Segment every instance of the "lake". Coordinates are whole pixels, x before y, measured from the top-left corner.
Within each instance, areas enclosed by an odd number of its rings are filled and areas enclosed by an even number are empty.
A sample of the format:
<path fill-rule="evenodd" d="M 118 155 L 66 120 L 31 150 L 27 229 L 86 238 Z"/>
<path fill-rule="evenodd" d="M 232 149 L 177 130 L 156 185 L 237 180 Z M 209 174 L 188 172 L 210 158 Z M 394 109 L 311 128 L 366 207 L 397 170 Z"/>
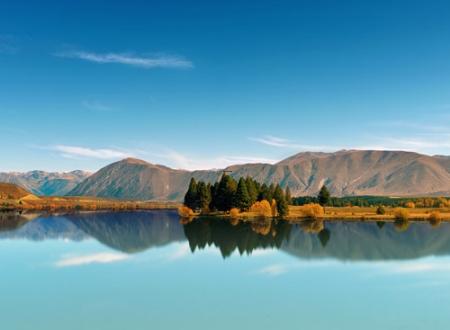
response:
<path fill-rule="evenodd" d="M 30 221 L 22 217 L 0 218 L 0 322 L 2 329 L 97 329 L 283 329 L 448 329 L 450 325 L 450 225 L 445 222 L 435 229 L 428 223 L 412 223 L 408 226 L 396 226 L 391 223 L 306 222 L 299 224 L 260 222 L 248 223 L 215 219 L 204 219 L 182 224 L 174 210 L 128 213 L 91 213 L 60 216 L 39 216 Z"/>

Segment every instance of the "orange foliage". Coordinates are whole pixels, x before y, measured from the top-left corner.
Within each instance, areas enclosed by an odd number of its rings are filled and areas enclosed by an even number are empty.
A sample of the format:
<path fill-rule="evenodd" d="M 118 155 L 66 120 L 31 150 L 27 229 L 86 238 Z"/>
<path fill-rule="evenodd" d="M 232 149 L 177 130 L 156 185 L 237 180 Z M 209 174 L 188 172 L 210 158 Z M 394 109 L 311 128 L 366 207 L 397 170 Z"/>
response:
<path fill-rule="evenodd" d="M 234 218 L 240 217 L 239 216 L 240 210 L 237 208 L 232 208 L 229 212 L 231 217 Z"/>
<path fill-rule="evenodd" d="M 261 235 L 265 236 L 269 234 L 271 230 L 271 223 L 270 221 L 268 222 L 252 222 L 251 227 L 254 232 Z"/>
<path fill-rule="evenodd" d="M 435 227 L 439 226 L 442 220 L 442 217 L 440 213 L 441 212 L 435 211 L 429 215 L 429 221 L 432 226 Z"/>
<path fill-rule="evenodd" d="M 310 203 L 299 207 L 299 210 L 303 216 L 303 217 L 313 219 L 320 218 L 324 216 L 324 211 L 323 207 L 319 204 L 314 203 Z"/>
<path fill-rule="evenodd" d="M 188 207 L 184 205 L 178 208 L 178 213 L 180 217 L 184 218 L 188 218 L 194 216 L 194 214 L 193 210 Z"/>
<path fill-rule="evenodd" d="M 319 233 L 324 229 L 324 225 L 323 220 L 305 220 L 300 224 L 305 233 Z"/>
<path fill-rule="evenodd" d="M 252 212 L 254 213 L 258 216 L 265 217 L 271 217 L 272 215 L 272 210 L 271 206 L 267 200 L 261 200 L 263 201 L 255 202 L 250 208 L 250 212 Z"/>
<path fill-rule="evenodd" d="M 406 208 L 415 208 L 415 203 L 413 202 L 407 202 L 405 205 Z"/>
<path fill-rule="evenodd" d="M 230 224 L 233 226 L 235 226 L 239 224 L 240 222 L 239 218 L 235 217 L 237 218 L 231 218 L 230 220 Z"/>

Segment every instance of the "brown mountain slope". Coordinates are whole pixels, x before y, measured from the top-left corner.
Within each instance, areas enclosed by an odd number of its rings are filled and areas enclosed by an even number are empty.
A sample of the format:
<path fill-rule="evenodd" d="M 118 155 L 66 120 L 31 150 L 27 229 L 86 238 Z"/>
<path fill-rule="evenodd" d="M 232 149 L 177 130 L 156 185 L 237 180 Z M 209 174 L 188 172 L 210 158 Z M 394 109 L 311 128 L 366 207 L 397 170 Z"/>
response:
<path fill-rule="evenodd" d="M 396 151 L 376 151 L 346 150 L 333 153 L 299 153 L 276 164 L 246 164 L 227 167 L 235 178 L 249 176 L 267 184 L 280 182 L 283 187 L 289 186 L 294 195 L 315 195 L 323 184 L 327 185 L 335 196 L 352 195 L 386 195 L 397 196 L 420 195 L 450 195 L 450 158 L 439 156 L 434 157 L 410 152 Z M 134 159 L 126 159 L 107 166 L 86 179 L 71 191 L 69 195 L 84 195 L 130 199 L 181 200 L 186 190 L 191 177 L 211 182 L 217 181 L 222 172 L 217 170 L 192 172 L 181 170 L 176 170 Z"/>
<path fill-rule="evenodd" d="M 24 189 L 14 184 L 6 183 L 1 183 L 0 181 L 0 200 L 16 200 L 21 199 L 28 196 L 32 196 L 32 194 Z"/>
<path fill-rule="evenodd" d="M 334 195 L 426 195 L 450 192 L 450 160 L 410 152 L 396 151 L 361 151 L 351 150 L 349 151 L 342 151 L 318 157 L 305 157 L 301 153 L 274 165 L 283 168 L 285 173 L 290 173 L 295 179 L 290 180 L 289 185 L 293 190 L 301 194 L 308 195 L 316 193 L 325 182 Z"/>
<path fill-rule="evenodd" d="M 218 174 L 213 171 L 202 171 L 190 172 L 182 170 L 175 170 L 164 166 L 151 164 L 141 160 L 130 158 L 122 160 L 109 165 L 101 169 L 78 185 L 69 195 L 83 195 L 103 197 L 111 197 L 125 199 L 156 200 L 181 200 L 191 177 L 191 175 L 203 180 L 212 181 L 218 179 Z"/>

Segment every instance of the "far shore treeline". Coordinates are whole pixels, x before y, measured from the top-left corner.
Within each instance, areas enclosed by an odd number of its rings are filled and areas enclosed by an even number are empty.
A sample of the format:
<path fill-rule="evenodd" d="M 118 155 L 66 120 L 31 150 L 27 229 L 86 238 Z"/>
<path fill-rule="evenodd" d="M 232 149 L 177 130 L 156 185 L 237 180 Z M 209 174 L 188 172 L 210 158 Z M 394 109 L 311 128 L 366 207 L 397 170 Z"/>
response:
<path fill-rule="evenodd" d="M 319 200 L 319 196 L 303 196 L 292 198 L 292 205 L 300 206 L 315 203 L 319 203 L 324 206 L 337 207 L 346 207 L 350 206 L 369 207 L 381 206 L 392 207 L 405 207 L 409 208 L 413 207 L 420 208 L 437 208 L 450 207 L 450 202 L 449 198 L 443 197 L 401 197 L 375 196 L 358 196 L 330 197 L 324 202 Z"/>
<path fill-rule="evenodd" d="M 229 175 L 224 174 L 219 181 L 213 184 L 197 181 L 193 178 L 191 179 L 188 190 L 185 195 L 184 200 L 184 205 L 195 211 L 199 211 L 204 214 L 216 211 L 227 212 L 234 209 L 242 211 L 248 211 L 256 202 L 267 201 L 276 209 L 278 216 L 284 216 L 288 214 L 288 206 L 291 202 L 291 194 L 289 188 L 283 190 L 279 184 L 272 185 L 261 184 L 250 177 L 241 178 L 237 181 Z"/>

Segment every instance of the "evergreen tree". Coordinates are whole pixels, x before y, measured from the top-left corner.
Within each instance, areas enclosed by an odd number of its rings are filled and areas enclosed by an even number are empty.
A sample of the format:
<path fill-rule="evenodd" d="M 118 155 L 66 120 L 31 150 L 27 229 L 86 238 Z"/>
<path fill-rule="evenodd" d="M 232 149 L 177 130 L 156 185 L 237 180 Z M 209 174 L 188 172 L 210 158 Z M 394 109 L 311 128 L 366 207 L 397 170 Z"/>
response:
<path fill-rule="evenodd" d="M 272 182 L 269 187 L 269 195 L 272 200 L 274 195 L 275 190 L 275 186 Z"/>
<path fill-rule="evenodd" d="M 210 188 L 211 199 L 210 204 L 209 206 L 210 210 L 218 210 L 217 203 L 218 198 L 217 195 L 218 190 L 219 182 L 215 182 Z"/>
<path fill-rule="evenodd" d="M 234 195 L 236 191 L 237 185 L 235 180 L 231 176 L 224 174 L 221 179 L 218 185 L 217 190 L 215 194 L 215 202 L 217 210 L 222 211 L 227 211 L 234 207 Z"/>
<path fill-rule="evenodd" d="M 256 182 L 250 177 L 247 177 L 245 180 L 246 185 L 248 194 L 250 198 L 250 205 L 252 205 L 257 201 L 258 195 L 258 191 Z"/>
<path fill-rule="evenodd" d="M 246 182 L 243 178 L 240 178 L 238 184 L 236 192 L 234 196 L 234 206 L 238 207 L 241 211 L 243 211 L 248 210 L 248 209 L 251 205 L 251 199 L 248 193 Z"/>
<path fill-rule="evenodd" d="M 209 187 L 202 181 L 200 181 L 197 185 L 197 200 L 198 208 L 200 208 L 205 213 L 209 211 L 209 205 L 211 201 L 211 197 L 210 186 Z"/>
<path fill-rule="evenodd" d="M 285 192 L 285 198 L 288 205 L 291 205 L 292 203 L 292 199 L 291 192 L 289 186 L 287 186 Z"/>
<path fill-rule="evenodd" d="M 194 210 L 198 207 L 197 200 L 197 183 L 195 179 L 191 178 L 189 185 L 188 191 L 186 193 L 184 199 L 184 205 L 185 205 L 193 210 Z"/>
<path fill-rule="evenodd" d="M 330 202 L 330 194 L 326 186 L 324 184 L 320 190 L 318 196 L 318 200 L 320 205 L 325 206 Z"/>
<path fill-rule="evenodd" d="M 260 190 L 258 197 L 258 201 L 265 200 L 269 201 L 269 203 L 272 199 L 272 194 L 270 191 L 269 187 L 265 184 L 263 184 L 260 189 Z"/>
<path fill-rule="evenodd" d="M 274 189 L 273 198 L 276 202 L 278 215 L 282 217 L 287 215 L 288 213 L 288 204 L 284 195 L 283 191 L 280 186 L 281 185 L 277 184 Z"/>

